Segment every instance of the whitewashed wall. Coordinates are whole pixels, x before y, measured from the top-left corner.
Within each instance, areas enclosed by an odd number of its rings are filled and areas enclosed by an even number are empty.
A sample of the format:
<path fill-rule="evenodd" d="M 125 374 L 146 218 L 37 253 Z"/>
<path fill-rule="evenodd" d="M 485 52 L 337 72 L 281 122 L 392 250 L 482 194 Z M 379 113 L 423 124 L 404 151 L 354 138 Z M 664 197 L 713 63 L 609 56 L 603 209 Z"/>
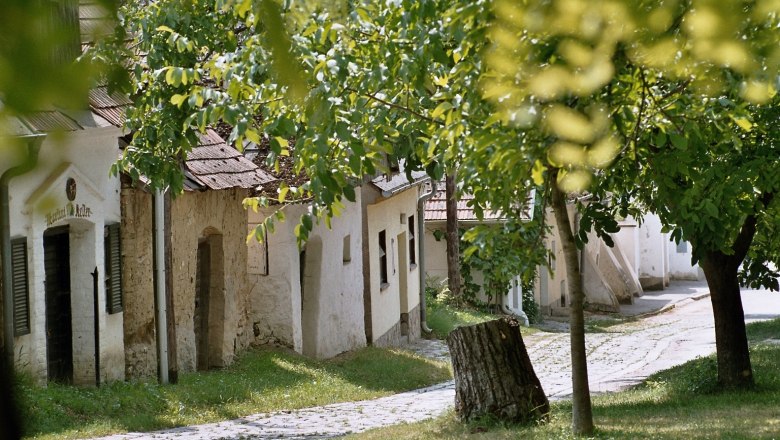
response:
<path fill-rule="evenodd" d="M 96 266 L 99 270 L 98 291 L 101 380 L 106 381 L 124 379 L 123 313 L 109 315 L 106 311 L 103 255 L 104 251 L 103 234 L 105 224 L 120 221 L 119 180 L 109 176 L 110 165 L 117 159 L 119 130 L 113 127 L 94 126 L 86 130 L 48 135 L 42 143 L 38 163 L 34 170 L 10 181 L 11 238 L 27 236 L 30 313 L 31 334 L 15 337 L 16 366 L 28 371 L 40 382 L 45 382 L 47 377 L 43 232 L 48 228 L 69 225 L 73 361 L 74 384 L 94 383 L 94 344 L 93 279 L 91 274 Z M 65 191 L 66 181 L 70 178 L 74 178 L 78 186 L 74 202 L 68 202 Z M 0 162 L 0 173 L 17 161 L 5 156 Z"/>
<path fill-rule="evenodd" d="M 400 323 L 401 313 L 409 313 L 409 340 L 419 336 L 419 328 L 415 325 L 414 314 L 419 315 L 419 275 L 417 266 L 402 266 L 399 262 L 399 250 L 408 254 L 408 217 L 414 215 L 417 223 L 417 202 L 420 192 L 419 186 L 414 186 L 385 200 L 381 198 L 366 207 L 368 242 L 363 245 L 368 251 L 369 260 L 372 342 L 377 345 L 394 345 L 400 342 L 404 336 L 400 335 Z M 378 235 L 381 230 L 386 231 L 388 282 L 386 286 L 380 284 L 379 247 Z M 402 311 L 404 299 L 407 307 Z M 417 241 L 425 238 L 418 236 Z M 401 284 L 405 276 L 406 282 Z"/>
<path fill-rule="evenodd" d="M 328 358 L 366 345 L 364 326 L 360 191 L 357 187 L 355 203 L 347 203 L 340 217 L 333 218 L 330 230 L 324 223 L 316 224 L 305 247 L 306 253 L 303 302 L 301 301 L 300 254 L 293 231 L 302 214 L 308 211 L 308 205 L 295 205 L 285 208 L 286 222 L 276 224 L 275 232 L 269 234 L 265 246 L 250 240 L 248 247 L 252 308 L 252 318 L 255 340 L 259 344 L 278 344 L 288 346 L 305 355 L 320 358 Z M 253 229 L 270 211 L 265 210 L 259 213 L 249 212 L 249 227 Z"/>

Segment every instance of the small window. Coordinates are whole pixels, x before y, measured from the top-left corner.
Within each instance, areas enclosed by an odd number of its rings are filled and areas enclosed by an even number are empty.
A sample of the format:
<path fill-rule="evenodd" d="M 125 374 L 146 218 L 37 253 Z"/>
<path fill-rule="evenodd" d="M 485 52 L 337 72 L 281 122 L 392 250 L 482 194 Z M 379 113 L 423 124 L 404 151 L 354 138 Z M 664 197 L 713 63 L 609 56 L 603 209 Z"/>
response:
<path fill-rule="evenodd" d="M 384 285 L 388 284 L 388 278 L 387 255 L 386 237 L 386 233 L 384 230 L 379 233 L 378 239 L 379 243 L 379 256 L 380 278 L 380 284 Z"/>
<path fill-rule="evenodd" d="M 351 237 L 348 233 L 343 239 L 343 258 L 342 256 L 343 263 L 349 263 L 351 260 Z"/>
<path fill-rule="evenodd" d="M 104 240 L 104 254 L 106 305 L 107 313 L 112 314 L 123 311 L 122 287 L 121 282 L 121 256 L 120 233 L 120 228 L 118 223 L 105 225 Z"/>
<path fill-rule="evenodd" d="M 676 245 L 676 252 L 679 253 L 683 254 L 688 253 L 688 244 L 686 241 L 682 241 Z"/>
<path fill-rule="evenodd" d="M 561 296 L 560 297 L 560 306 L 562 307 L 566 307 L 566 284 L 565 280 L 561 280 L 560 292 Z"/>
<path fill-rule="evenodd" d="M 29 300 L 28 279 L 27 250 L 27 242 L 25 237 L 11 240 L 11 287 L 13 299 L 13 319 L 14 335 L 18 336 L 30 334 Z"/>
<path fill-rule="evenodd" d="M 409 252 L 409 257 L 410 269 L 416 268 L 416 251 L 415 228 L 415 222 L 414 216 L 408 216 L 408 222 Z"/>
<path fill-rule="evenodd" d="M 550 268 L 554 271 L 558 270 L 557 269 L 556 252 L 556 244 L 555 240 L 552 240 L 551 243 L 550 250 L 550 254 L 548 254 L 548 264 Z"/>

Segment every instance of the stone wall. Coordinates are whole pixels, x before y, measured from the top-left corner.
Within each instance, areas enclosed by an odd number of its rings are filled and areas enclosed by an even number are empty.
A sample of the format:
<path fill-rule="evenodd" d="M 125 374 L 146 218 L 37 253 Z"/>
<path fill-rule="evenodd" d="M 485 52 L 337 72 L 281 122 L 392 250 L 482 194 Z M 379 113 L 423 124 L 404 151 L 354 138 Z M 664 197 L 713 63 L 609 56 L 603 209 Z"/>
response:
<path fill-rule="evenodd" d="M 153 227 L 152 196 L 146 192 L 134 189 L 123 189 L 121 195 L 122 220 L 121 225 L 122 261 L 122 282 L 124 309 L 125 372 L 128 379 L 147 377 L 154 377 L 157 373 L 157 356 L 155 342 L 153 251 Z"/>
<path fill-rule="evenodd" d="M 220 237 L 213 242 L 220 248 L 215 252 L 223 257 L 212 275 L 219 278 L 220 291 L 215 294 L 209 317 L 208 367 L 218 367 L 228 365 L 233 361 L 235 354 L 249 345 L 252 333 L 249 317 L 250 303 L 246 267 L 246 241 L 247 219 L 241 202 L 247 195 L 246 190 L 232 189 L 219 191 L 186 192 L 174 199 L 171 210 L 172 258 L 173 287 L 179 371 L 185 372 L 196 369 L 198 356 L 196 347 L 194 315 L 199 241 L 211 236 Z M 152 223 L 151 196 L 138 190 L 123 190 L 123 253 L 124 263 L 126 368 L 128 377 L 153 376 L 156 372 L 156 359 L 152 250 Z"/>

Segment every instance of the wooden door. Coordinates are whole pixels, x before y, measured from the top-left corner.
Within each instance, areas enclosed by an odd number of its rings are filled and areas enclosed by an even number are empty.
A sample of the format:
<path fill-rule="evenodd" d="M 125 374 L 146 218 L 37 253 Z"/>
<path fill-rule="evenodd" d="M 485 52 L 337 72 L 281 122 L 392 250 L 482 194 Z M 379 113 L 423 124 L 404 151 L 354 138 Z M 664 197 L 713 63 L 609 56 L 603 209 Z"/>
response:
<path fill-rule="evenodd" d="M 46 311 L 46 333 L 48 380 L 53 381 L 71 383 L 73 376 L 72 319 L 71 304 L 69 232 L 68 227 L 51 229 L 44 234 L 45 299 Z"/>

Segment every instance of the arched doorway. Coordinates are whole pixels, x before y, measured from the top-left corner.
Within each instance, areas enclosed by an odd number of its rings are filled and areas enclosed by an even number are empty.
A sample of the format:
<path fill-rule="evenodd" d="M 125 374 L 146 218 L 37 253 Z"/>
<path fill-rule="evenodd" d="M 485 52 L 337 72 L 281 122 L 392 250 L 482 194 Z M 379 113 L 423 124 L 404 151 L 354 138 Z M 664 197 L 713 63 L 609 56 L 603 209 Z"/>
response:
<path fill-rule="evenodd" d="M 301 293 L 301 320 L 302 342 L 302 353 L 307 356 L 316 357 L 318 350 L 319 317 L 320 309 L 320 288 L 322 260 L 322 240 L 318 237 L 311 237 L 300 255 Z"/>
<path fill-rule="evenodd" d="M 224 331 L 224 256 L 222 235 L 212 229 L 206 229 L 198 243 L 197 255 L 193 323 L 195 337 L 196 365 L 197 370 L 206 370 L 214 366 L 222 366 L 220 349 Z"/>

